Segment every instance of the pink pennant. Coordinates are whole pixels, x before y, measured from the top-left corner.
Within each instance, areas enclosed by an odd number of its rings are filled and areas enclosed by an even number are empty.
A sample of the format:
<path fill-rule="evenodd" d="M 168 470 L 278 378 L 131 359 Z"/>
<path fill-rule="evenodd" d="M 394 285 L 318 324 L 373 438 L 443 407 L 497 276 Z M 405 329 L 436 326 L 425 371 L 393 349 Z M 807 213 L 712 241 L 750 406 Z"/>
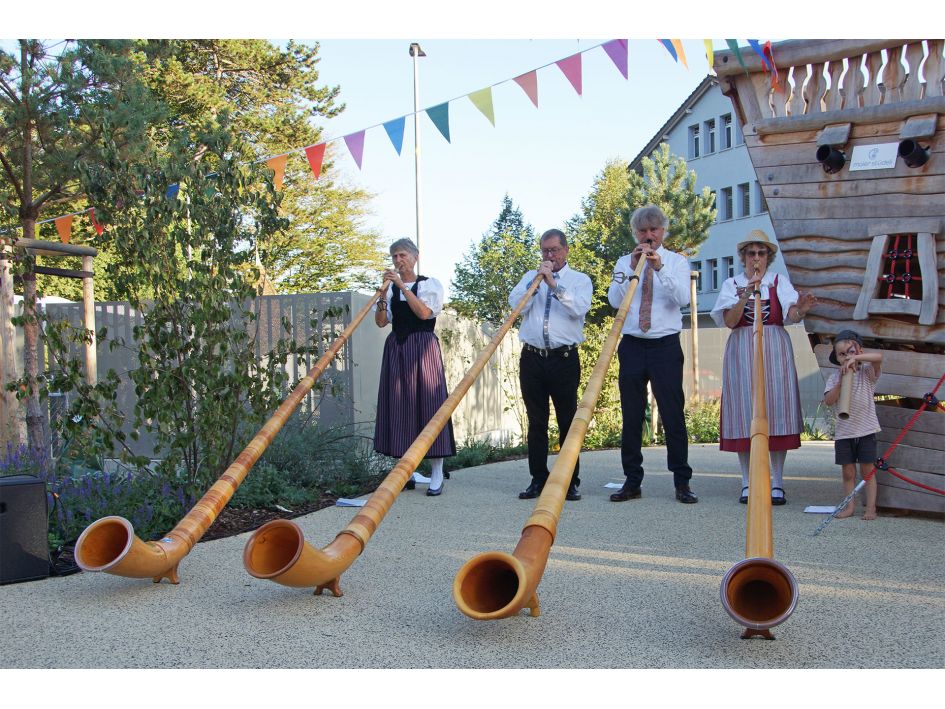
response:
<path fill-rule="evenodd" d="M 628 45 L 626 39 L 615 39 L 603 44 L 603 48 L 608 55 L 612 60 L 626 80 L 628 77 Z"/>
<path fill-rule="evenodd" d="M 556 63 L 568 79 L 579 95 L 582 95 L 582 71 L 581 52 L 561 60 Z"/>
<path fill-rule="evenodd" d="M 538 107 L 538 93 L 537 70 L 522 75 L 515 78 L 514 81 L 523 89 L 537 109 Z"/>
<path fill-rule="evenodd" d="M 324 157 L 326 146 L 325 142 L 317 145 L 308 147 L 305 149 L 305 153 L 313 173 L 316 179 L 319 178 Z"/>
<path fill-rule="evenodd" d="M 361 169 L 365 136 L 365 130 L 344 136 L 345 142 L 349 150 L 359 169 Z"/>

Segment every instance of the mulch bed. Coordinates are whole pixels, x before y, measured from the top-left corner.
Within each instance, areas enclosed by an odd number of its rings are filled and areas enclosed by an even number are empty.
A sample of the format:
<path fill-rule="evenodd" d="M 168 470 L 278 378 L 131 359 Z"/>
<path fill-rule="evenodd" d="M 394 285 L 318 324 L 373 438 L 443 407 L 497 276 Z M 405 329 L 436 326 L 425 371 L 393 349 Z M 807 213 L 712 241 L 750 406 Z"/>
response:
<path fill-rule="evenodd" d="M 323 495 L 320 499 L 300 505 L 293 505 L 290 512 L 272 508 L 235 508 L 227 506 L 222 510 L 217 518 L 200 540 L 205 541 L 223 538 L 252 531 L 270 521 L 277 519 L 292 519 L 334 505 L 338 496 L 331 495 Z"/>

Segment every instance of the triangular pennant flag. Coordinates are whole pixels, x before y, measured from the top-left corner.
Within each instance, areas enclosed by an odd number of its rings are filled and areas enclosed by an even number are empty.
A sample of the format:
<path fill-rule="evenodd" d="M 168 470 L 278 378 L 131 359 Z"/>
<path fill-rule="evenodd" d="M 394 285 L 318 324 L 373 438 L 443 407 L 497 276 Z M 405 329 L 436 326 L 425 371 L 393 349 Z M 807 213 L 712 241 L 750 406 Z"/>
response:
<path fill-rule="evenodd" d="M 386 131 L 398 155 L 401 155 L 404 135 L 406 117 L 404 116 L 387 122 L 383 124 Z"/>
<path fill-rule="evenodd" d="M 538 94 L 537 71 L 532 71 L 514 78 L 514 80 L 525 92 L 537 109 L 538 107 Z"/>
<path fill-rule="evenodd" d="M 773 56 L 773 51 L 771 42 L 769 39 L 763 47 L 764 56 L 768 59 L 772 68 L 773 77 L 772 78 L 772 85 L 775 91 L 779 91 L 779 75 L 777 66 Z"/>
<path fill-rule="evenodd" d="M 581 53 L 576 54 L 556 62 L 556 63 L 568 79 L 579 95 L 582 95 L 582 72 Z"/>
<path fill-rule="evenodd" d="M 711 39 L 704 39 L 704 44 L 706 51 L 706 56 L 710 71 L 715 71 L 713 70 L 714 58 L 714 53 L 713 44 Z"/>
<path fill-rule="evenodd" d="M 658 41 L 663 45 L 672 56 L 674 60 L 678 62 L 678 57 L 674 46 L 671 40 L 659 39 Z"/>
<path fill-rule="evenodd" d="M 175 199 L 179 192 L 179 184 L 172 184 L 167 188 L 166 193 L 166 198 L 171 199 Z"/>
<path fill-rule="evenodd" d="M 97 222 L 95 218 L 95 209 L 91 207 L 88 211 L 90 219 L 97 234 L 102 235 L 104 231 L 104 227 Z"/>
<path fill-rule="evenodd" d="M 757 40 L 748 39 L 747 41 L 751 47 L 761 58 L 767 71 L 771 72 L 771 67 L 766 57 L 762 48 Z"/>
<path fill-rule="evenodd" d="M 71 237 L 71 231 L 74 215 L 60 217 L 55 219 L 55 225 L 61 242 L 65 244 L 69 244 Z"/>
<path fill-rule="evenodd" d="M 316 179 L 319 178 L 324 157 L 326 146 L 325 142 L 305 148 L 305 153 L 312 171 Z"/>
<path fill-rule="evenodd" d="M 267 166 L 274 171 L 274 186 L 277 191 L 281 191 L 283 183 L 288 155 L 286 154 L 271 158 L 265 162 Z"/>
<path fill-rule="evenodd" d="M 359 169 L 361 169 L 365 136 L 365 130 L 344 136 L 344 140 L 348 148 L 351 155 L 355 161 Z"/>
<path fill-rule="evenodd" d="M 672 39 L 671 42 L 674 48 L 679 59 L 688 71 L 688 66 L 683 46 L 680 39 Z"/>
<path fill-rule="evenodd" d="M 741 67 L 747 71 L 747 68 L 742 57 L 737 41 L 733 39 L 725 39 L 727 45 L 734 54 Z"/>
<path fill-rule="evenodd" d="M 605 43 L 601 46 L 612 60 L 626 80 L 628 77 L 628 45 L 626 39 L 616 39 Z"/>
<path fill-rule="evenodd" d="M 450 141 L 448 107 L 448 102 L 429 108 L 426 112 L 437 128 L 449 143 Z"/>
<path fill-rule="evenodd" d="M 489 119 L 493 126 L 495 126 L 495 121 L 491 86 L 469 94 L 468 95 L 469 98 L 476 107 Z"/>

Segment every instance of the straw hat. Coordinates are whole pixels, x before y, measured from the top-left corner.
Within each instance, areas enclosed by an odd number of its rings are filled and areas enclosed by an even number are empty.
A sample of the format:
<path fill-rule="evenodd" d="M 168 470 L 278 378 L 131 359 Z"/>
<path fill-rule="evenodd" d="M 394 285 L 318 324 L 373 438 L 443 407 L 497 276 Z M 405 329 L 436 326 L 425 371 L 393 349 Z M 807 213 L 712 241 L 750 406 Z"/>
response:
<path fill-rule="evenodd" d="M 778 250 L 778 246 L 772 242 L 768 236 L 763 230 L 755 229 L 750 233 L 746 239 L 738 243 L 737 248 L 737 252 L 746 246 L 752 243 L 760 243 L 766 246 L 772 254 L 776 254 Z"/>

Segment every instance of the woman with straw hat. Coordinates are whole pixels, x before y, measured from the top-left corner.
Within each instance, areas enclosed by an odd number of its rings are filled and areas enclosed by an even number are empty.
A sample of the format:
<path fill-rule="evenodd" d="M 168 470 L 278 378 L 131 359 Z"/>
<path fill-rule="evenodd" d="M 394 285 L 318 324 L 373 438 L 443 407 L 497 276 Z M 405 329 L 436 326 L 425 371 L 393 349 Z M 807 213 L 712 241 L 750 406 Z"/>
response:
<path fill-rule="evenodd" d="M 751 296 L 757 288 L 760 292 L 764 329 L 765 371 L 771 478 L 771 501 L 775 506 L 787 503 L 783 488 L 783 468 L 787 450 L 798 448 L 803 424 L 797 375 L 790 338 L 783 325 L 800 322 L 817 301 L 811 293 L 798 294 L 786 274 L 773 274 L 768 270 L 775 259 L 778 248 L 764 231 L 755 229 L 736 248 L 745 271 L 725 280 L 711 314 L 716 324 L 732 329 L 724 351 L 720 436 L 720 449 L 738 453 L 742 477 L 741 503 L 747 503 L 752 397 L 752 379 L 754 307 Z"/>

